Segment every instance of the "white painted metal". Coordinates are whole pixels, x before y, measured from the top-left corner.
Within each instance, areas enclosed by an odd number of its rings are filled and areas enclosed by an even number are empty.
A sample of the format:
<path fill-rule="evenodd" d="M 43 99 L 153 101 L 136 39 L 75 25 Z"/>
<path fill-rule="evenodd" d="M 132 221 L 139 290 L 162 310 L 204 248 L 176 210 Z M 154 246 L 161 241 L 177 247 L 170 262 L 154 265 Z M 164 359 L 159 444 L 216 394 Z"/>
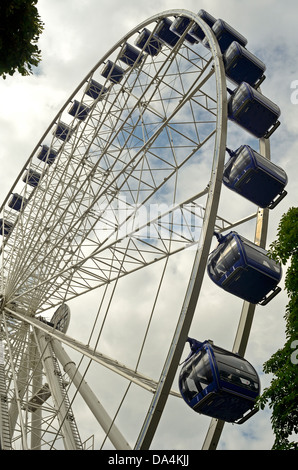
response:
<path fill-rule="evenodd" d="M 213 56 L 216 77 L 217 99 L 217 133 L 213 159 L 213 168 L 211 176 L 209 193 L 206 205 L 205 216 L 200 240 L 198 246 L 190 279 L 181 312 L 169 351 L 157 388 L 136 445 L 136 449 L 145 449 L 149 448 L 153 438 L 165 405 L 176 373 L 192 321 L 203 280 L 212 238 L 214 232 L 219 201 L 226 147 L 227 129 L 227 102 L 224 66 L 221 57 L 220 49 L 211 29 L 206 26 L 203 21 L 198 21 L 208 40 Z"/>

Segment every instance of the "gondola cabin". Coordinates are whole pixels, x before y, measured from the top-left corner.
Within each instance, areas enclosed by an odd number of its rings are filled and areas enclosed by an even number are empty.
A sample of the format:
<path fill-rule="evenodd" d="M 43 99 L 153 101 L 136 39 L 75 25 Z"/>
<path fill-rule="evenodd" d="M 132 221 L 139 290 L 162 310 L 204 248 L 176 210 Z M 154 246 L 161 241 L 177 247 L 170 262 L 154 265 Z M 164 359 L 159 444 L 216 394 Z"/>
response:
<path fill-rule="evenodd" d="M 89 96 L 94 99 L 99 99 L 100 102 L 104 97 L 108 91 L 109 90 L 93 79 L 91 79 L 87 86 L 85 93 Z"/>
<path fill-rule="evenodd" d="M 182 396 L 187 405 L 195 411 L 204 415 L 231 423 L 241 424 L 252 416 L 257 411 L 254 407 L 256 399 L 260 393 L 260 381 L 257 373 L 251 364 L 245 359 L 234 353 L 230 352 L 215 345 L 209 341 L 200 342 L 191 338 L 187 338 L 191 348 L 191 352 L 182 367 L 179 376 L 179 388 Z"/>
<path fill-rule="evenodd" d="M 170 47 L 174 47 L 177 43 L 181 37 L 176 34 L 170 29 L 172 22 L 169 18 L 164 18 L 162 19 L 161 19 L 155 30 L 155 35 L 157 36 L 159 40 L 163 42 Z"/>
<path fill-rule="evenodd" d="M 268 207 L 272 209 L 285 197 L 287 193 L 284 189 L 287 183 L 288 179 L 284 170 L 257 152 L 247 145 L 243 145 L 234 152 L 230 152 L 231 157 L 224 167 L 223 180 L 224 185 L 262 208 Z"/>
<path fill-rule="evenodd" d="M 71 116 L 73 116 L 81 121 L 84 121 L 87 117 L 89 113 L 90 109 L 89 107 L 80 102 L 76 100 L 74 100 L 69 109 L 68 112 Z"/>
<path fill-rule="evenodd" d="M 190 26 L 191 21 L 189 18 L 181 16 L 178 17 L 174 19 L 170 27 L 170 30 L 176 34 L 176 35 L 181 36 L 185 33 L 186 29 Z M 193 36 L 188 33 L 186 33 L 185 38 L 185 40 L 191 44 L 195 44 L 199 41 Z"/>
<path fill-rule="evenodd" d="M 207 266 L 207 271 L 209 276 L 213 282 L 226 291 L 251 303 L 256 304 L 266 305 L 281 289 L 277 286 L 281 279 L 282 273 L 281 265 L 268 257 L 268 252 L 233 231 L 225 236 L 216 234 L 219 242 L 218 246 L 213 250 L 209 256 Z"/>
<path fill-rule="evenodd" d="M 201 27 L 197 24 L 194 24 L 191 28 L 189 32 L 189 34 L 199 41 L 203 41 L 205 37 L 205 34 Z M 199 9 L 198 15 L 211 29 L 212 27 L 216 21 L 216 18 L 215 18 L 205 10 L 201 9 L 200 11 Z"/>
<path fill-rule="evenodd" d="M 280 110 L 278 106 L 269 99 L 256 90 L 244 81 L 233 93 L 228 102 L 228 115 L 229 119 L 235 122 L 253 135 L 258 138 L 268 138 L 276 129 L 280 123 L 278 119 L 280 115 Z"/>
<path fill-rule="evenodd" d="M 264 81 L 265 77 L 264 73 L 266 69 L 265 64 L 253 54 L 237 42 L 233 41 L 223 55 L 223 59 L 225 68 L 226 76 L 237 85 L 240 85 L 243 81 L 256 88 Z"/>
<path fill-rule="evenodd" d="M 23 178 L 23 182 L 24 182 L 30 186 L 33 187 L 37 187 L 42 176 L 40 173 L 32 169 L 28 169 Z"/>
<path fill-rule="evenodd" d="M 137 49 L 128 43 L 125 43 L 122 48 L 121 54 L 120 54 L 118 58 L 124 63 L 129 66 L 140 65 L 140 64 L 144 58 L 144 55 Z"/>
<path fill-rule="evenodd" d="M 54 131 L 53 134 L 54 135 L 59 139 L 66 142 L 71 138 L 73 131 L 67 124 L 61 121 L 59 122 L 58 122 Z"/>
<path fill-rule="evenodd" d="M 58 153 L 53 149 L 50 148 L 46 145 L 42 145 L 42 146 L 37 156 L 38 159 L 50 165 L 53 163 L 56 158 Z"/>
<path fill-rule="evenodd" d="M 18 212 L 20 212 L 25 207 L 27 203 L 27 199 L 26 199 L 22 196 L 16 193 L 14 193 L 8 203 L 8 206 Z"/>
<path fill-rule="evenodd" d="M 125 72 L 124 69 L 113 62 L 109 60 L 108 60 L 106 64 L 104 66 L 101 72 L 101 75 L 106 78 L 110 80 L 111 82 L 115 84 L 120 83 L 123 77 Z"/>
<path fill-rule="evenodd" d="M 237 41 L 241 46 L 246 46 L 247 42 L 247 39 L 226 22 L 220 19 L 219 19 L 213 24 L 212 29 L 216 37 L 222 53 L 224 53 L 232 43 L 232 42 Z"/>
<path fill-rule="evenodd" d="M 10 235 L 11 232 L 13 228 L 13 224 L 11 222 L 0 219 L 0 235 L 2 236 L 6 236 Z"/>

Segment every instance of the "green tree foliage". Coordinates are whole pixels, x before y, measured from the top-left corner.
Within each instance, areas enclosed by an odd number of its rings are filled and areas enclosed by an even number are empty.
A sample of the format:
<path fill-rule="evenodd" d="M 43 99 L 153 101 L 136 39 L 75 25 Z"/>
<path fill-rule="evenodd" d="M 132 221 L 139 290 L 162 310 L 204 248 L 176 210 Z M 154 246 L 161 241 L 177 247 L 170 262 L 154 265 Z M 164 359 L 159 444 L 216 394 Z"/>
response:
<path fill-rule="evenodd" d="M 38 49 L 37 42 L 44 26 L 40 19 L 36 5 L 38 0 L 1 0 L 0 5 L 0 75 L 5 79 L 7 74 L 12 75 L 17 71 L 22 75 L 30 75 L 32 72 L 32 66 L 37 66 L 41 59 L 41 51 Z"/>
<path fill-rule="evenodd" d="M 267 403 L 272 410 L 272 415 L 271 419 L 273 431 L 275 435 L 275 441 L 272 449 L 277 450 L 298 450 L 298 442 L 294 441 L 298 428 L 298 208 L 291 208 L 282 216 L 278 230 L 277 239 L 270 245 L 270 252 L 272 257 L 286 266 L 285 285 L 289 300 L 286 310 L 285 316 L 286 328 L 286 342 L 283 348 L 278 350 L 264 365 L 264 372 L 273 374 L 270 386 L 264 391 L 259 400 L 259 405 L 263 409 Z"/>

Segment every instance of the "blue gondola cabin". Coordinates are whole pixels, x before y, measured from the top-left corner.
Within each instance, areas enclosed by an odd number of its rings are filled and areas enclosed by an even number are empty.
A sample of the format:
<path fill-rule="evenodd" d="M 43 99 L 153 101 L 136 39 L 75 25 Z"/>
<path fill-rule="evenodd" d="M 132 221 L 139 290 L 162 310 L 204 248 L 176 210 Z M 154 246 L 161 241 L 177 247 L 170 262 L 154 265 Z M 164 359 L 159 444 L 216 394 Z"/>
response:
<path fill-rule="evenodd" d="M 187 28 L 189 28 L 191 21 L 189 18 L 181 16 L 178 17 L 174 19 L 170 27 L 170 30 L 174 33 L 179 36 L 182 36 L 185 32 Z M 199 42 L 198 41 L 193 35 L 191 35 L 187 32 L 185 36 L 185 40 L 191 44 L 195 44 Z"/>
<path fill-rule="evenodd" d="M 219 244 L 211 253 L 208 258 L 207 269 L 208 274 L 213 282 L 226 291 L 251 303 L 265 305 L 281 290 L 278 285 L 281 279 L 282 273 L 281 265 L 268 257 L 268 252 L 233 231 L 224 236 L 216 234 Z"/>
<path fill-rule="evenodd" d="M 23 182 L 24 182 L 30 186 L 35 187 L 37 187 L 39 182 L 41 178 L 41 174 L 38 172 L 32 169 L 28 169 L 23 178 Z"/>
<path fill-rule="evenodd" d="M 73 131 L 67 124 L 61 121 L 59 122 L 58 122 L 55 129 L 53 133 L 56 137 L 65 142 L 68 142 L 72 135 Z"/>
<path fill-rule="evenodd" d="M 242 46 L 246 46 L 247 42 L 247 39 L 226 22 L 220 19 L 218 19 L 212 27 L 212 29 L 216 37 L 222 53 L 224 53 L 232 43 L 232 42 L 236 41 Z"/>
<path fill-rule="evenodd" d="M 87 85 L 85 93 L 89 96 L 95 100 L 95 99 L 99 99 L 100 102 L 104 97 L 108 91 L 109 90 L 93 79 L 91 79 Z"/>
<path fill-rule="evenodd" d="M 124 63 L 129 66 L 140 65 L 143 59 L 144 59 L 144 55 L 137 49 L 128 43 L 125 43 L 122 48 L 121 53 L 118 58 Z"/>
<path fill-rule="evenodd" d="M 189 34 L 199 41 L 203 41 L 205 37 L 205 34 L 201 27 L 196 23 L 191 28 L 189 32 Z M 211 29 L 214 24 L 215 24 L 216 20 L 212 15 L 205 11 L 205 10 L 201 9 L 200 11 L 199 9 L 198 15 Z"/>
<path fill-rule="evenodd" d="M 190 408 L 197 412 L 210 417 L 232 423 L 241 424 L 251 417 L 256 412 L 255 403 L 256 399 L 260 393 L 260 382 L 257 372 L 247 360 L 234 353 L 228 351 L 215 345 L 209 341 L 200 342 L 191 338 L 187 338 L 191 348 L 189 356 L 183 364 L 179 376 L 179 390 L 184 400 Z"/>
<path fill-rule="evenodd" d="M 166 44 L 170 47 L 174 47 L 177 43 L 181 37 L 176 34 L 170 29 L 172 22 L 169 18 L 164 18 L 162 19 L 161 19 L 155 30 L 155 34 L 158 38 L 161 41 Z"/>
<path fill-rule="evenodd" d="M 272 209 L 285 197 L 287 193 L 284 189 L 287 183 L 288 179 L 284 170 L 257 152 L 247 145 L 243 145 L 234 152 L 229 151 L 231 157 L 225 165 L 223 175 L 223 182 L 225 186 L 246 198 L 258 206 L 264 208 L 268 207 Z"/>
<path fill-rule="evenodd" d="M 74 100 L 69 109 L 68 112 L 71 116 L 73 116 L 81 121 L 84 121 L 87 117 L 89 113 L 90 109 L 89 107 L 82 103 L 76 100 Z"/>

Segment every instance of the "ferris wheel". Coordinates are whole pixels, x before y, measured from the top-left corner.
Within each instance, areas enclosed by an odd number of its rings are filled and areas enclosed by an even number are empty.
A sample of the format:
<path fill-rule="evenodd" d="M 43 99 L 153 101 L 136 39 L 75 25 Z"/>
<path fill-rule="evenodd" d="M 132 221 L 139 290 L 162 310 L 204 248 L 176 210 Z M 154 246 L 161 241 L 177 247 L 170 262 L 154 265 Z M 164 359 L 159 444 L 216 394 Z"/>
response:
<path fill-rule="evenodd" d="M 256 245 L 265 246 L 268 212 L 285 194 L 286 175 L 272 165 L 267 172 L 276 185 L 267 202 L 253 201 L 259 209 L 238 222 L 221 217 L 218 209 L 223 181 L 234 191 L 241 193 L 242 177 L 233 182 L 239 159 L 250 154 L 264 166 L 270 167 L 269 136 L 278 126 L 279 109 L 256 90 L 264 77 L 262 64 L 247 51 L 245 38 L 224 22 L 216 19 L 202 10 L 197 14 L 184 10 L 171 10 L 155 15 L 137 26 L 111 48 L 82 81 L 64 105 L 37 144 L 1 207 L 1 327 L 0 384 L 1 388 L 0 439 L 2 449 L 81 449 L 113 447 L 117 449 L 149 449 L 168 397 L 182 400 L 173 383 L 189 332 L 205 273 L 214 233 L 222 234 L 249 220 L 256 219 Z M 230 118 L 260 139 L 260 154 L 244 146 L 230 153 L 232 158 L 225 167 L 227 151 L 227 123 Z M 244 306 L 233 350 L 243 357 L 256 302 L 244 297 Z M 240 113 L 245 93 L 257 107 L 263 118 L 255 131 L 245 119 L 251 112 Z M 204 445 L 214 449 L 223 425 L 222 420 L 214 417 Z M 241 52 L 239 64 L 228 69 L 228 46 Z M 242 56 L 257 72 L 250 84 Z M 235 87 L 230 98 L 227 92 L 227 78 Z M 179 276 L 179 288 L 172 288 L 172 280 Z M 129 397 L 135 412 L 129 408 Z"/>

